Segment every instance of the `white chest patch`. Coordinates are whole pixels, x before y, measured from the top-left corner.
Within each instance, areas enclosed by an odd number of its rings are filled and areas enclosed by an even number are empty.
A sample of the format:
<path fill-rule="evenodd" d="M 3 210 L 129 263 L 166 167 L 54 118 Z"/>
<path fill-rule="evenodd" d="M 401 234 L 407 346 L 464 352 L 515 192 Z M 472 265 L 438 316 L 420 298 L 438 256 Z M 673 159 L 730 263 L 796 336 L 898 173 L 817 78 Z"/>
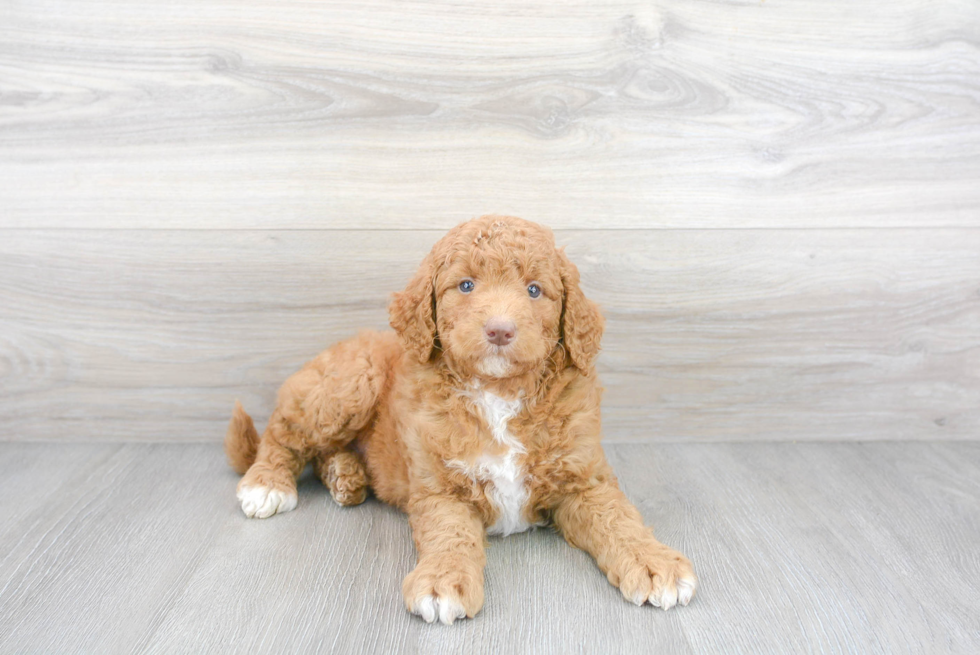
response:
<path fill-rule="evenodd" d="M 496 523 L 488 528 L 488 535 L 506 535 L 527 530 L 532 525 L 523 518 L 523 511 L 528 499 L 525 471 L 517 463 L 517 456 L 526 452 L 522 444 L 507 428 L 507 423 L 520 412 L 522 404 L 520 399 L 506 400 L 488 392 L 475 389 L 470 395 L 481 412 L 496 442 L 508 449 L 502 454 L 482 454 L 472 466 L 463 462 L 453 461 L 446 463 L 463 471 L 474 480 L 483 483 L 487 498 L 498 512 Z"/>

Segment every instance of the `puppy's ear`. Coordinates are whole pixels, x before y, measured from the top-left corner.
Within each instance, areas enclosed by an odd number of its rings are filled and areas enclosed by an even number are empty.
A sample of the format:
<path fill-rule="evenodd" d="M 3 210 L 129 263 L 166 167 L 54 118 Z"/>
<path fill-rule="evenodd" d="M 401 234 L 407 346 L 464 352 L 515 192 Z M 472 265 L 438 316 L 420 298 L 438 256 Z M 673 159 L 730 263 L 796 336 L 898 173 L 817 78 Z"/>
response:
<path fill-rule="evenodd" d="M 421 363 L 427 362 L 431 357 L 435 346 L 436 336 L 435 300 L 433 284 L 434 268 L 432 264 L 432 254 L 424 259 L 417 272 L 404 291 L 394 294 L 389 307 L 389 323 L 398 334 L 402 343 L 406 350 L 415 354 Z"/>
<path fill-rule="evenodd" d="M 567 257 L 562 248 L 558 250 L 560 274 L 564 289 L 561 325 L 561 339 L 573 363 L 578 369 L 585 371 L 590 368 L 600 349 L 600 343 L 604 327 L 604 319 L 597 305 L 585 297 L 579 286 L 579 274 L 577 268 Z"/>

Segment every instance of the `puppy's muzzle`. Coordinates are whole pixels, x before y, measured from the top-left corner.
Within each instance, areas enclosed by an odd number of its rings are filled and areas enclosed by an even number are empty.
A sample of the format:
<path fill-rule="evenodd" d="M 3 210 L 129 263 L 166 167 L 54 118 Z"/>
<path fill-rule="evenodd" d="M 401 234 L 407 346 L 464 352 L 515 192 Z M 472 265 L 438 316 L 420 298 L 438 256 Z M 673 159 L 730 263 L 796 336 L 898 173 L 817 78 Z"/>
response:
<path fill-rule="evenodd" d="M 485 324 L 484 333 L 488 342 L 496 346 L 505 346 L 512 342 L 516 336 L 517 330 L 515 323 L 505 318 L 499 317 L 493 317 Z"/>

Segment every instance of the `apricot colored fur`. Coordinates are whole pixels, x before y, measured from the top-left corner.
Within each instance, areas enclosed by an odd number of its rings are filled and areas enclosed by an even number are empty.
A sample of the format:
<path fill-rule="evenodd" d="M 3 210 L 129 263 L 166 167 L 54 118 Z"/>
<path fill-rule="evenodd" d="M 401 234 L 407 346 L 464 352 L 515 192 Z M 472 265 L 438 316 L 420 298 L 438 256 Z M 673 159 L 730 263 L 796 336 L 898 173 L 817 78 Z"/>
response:
<path fill-rule="evenodd" d="M 486 529 L 495 524 L 501 511 L 488 493 L 493 483 L 466 474 L 479 458 L 511 456 L 523 472 L 526 495 L 521 524 L 553 524 L 573 546 L 586 550 L 629 601 L 668 607 L 691 599 L 697 583 L 689 560 L 658 542 L 621 491 L 601 448 L 600 388 L 594 365 L 605 323 L 597 307 L 580 291 L 578 270 L 555 245 L 550 230 L 513 217 L 485 216 L 457 226 L 434 246 L 405 290 L 393 296 L 389 320 L 395 332 L 367 332 L 329 348 L 288 379 L 279 391 L 277 406 L 260 440 L 242 406 L 236 405 L 224 445 L 230 462 L 243 476 L 238 490 L 254 507 L 270 498 L 259 516 L 295 507 L 296 477 L 310 460 L 338 504 L 362 503 L 369 485 L 378 498 L 407 512 L 418 554 L 417 566 L 402 584 L 407 609 L 448 624 L 463 614 L 472 618 L 483 606 Z M 478 403 L 479 393 L 507 400 L 520 399 L 520 410 L 506 424 L 507 433 L 520 443 L 514 451 L 494 435 Z M 489 318 L 503 316 L 514 322 L 515 340 L 502 348 L 489 343 L 483 331 Z M 474 281 L 473 291 L 464 294 L 458 286 L 465 278 Z M 531 281 L 542 290 L 538 299 L 528 295 Z"/>

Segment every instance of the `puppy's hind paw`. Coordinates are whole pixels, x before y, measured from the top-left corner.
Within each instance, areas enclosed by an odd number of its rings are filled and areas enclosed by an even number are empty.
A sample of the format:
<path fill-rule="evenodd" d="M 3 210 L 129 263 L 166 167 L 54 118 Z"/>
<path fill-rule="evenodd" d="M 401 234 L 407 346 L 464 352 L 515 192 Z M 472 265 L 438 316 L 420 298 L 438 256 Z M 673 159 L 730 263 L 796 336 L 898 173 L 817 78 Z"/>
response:
<path fill-rule="evenodd" d="M 262 486 L 241 486 L 237 493 L 237 497 L 246 516 L 250 518 L 267 518 L 279 513 L 291 511 L 297 506 L 298 498 L 296 493 Z"/>
<path fill-rule="evenodd" d="M 333 500 L 341 506 L 351 506 L 360 504 L 367 498 L 368 480 L 366 470 L 358 454 L 352 451 L 342 451 L 335 454 L 324 463 L 318 462 L 318 471 L 322 481 L 328 489 Z"/>

